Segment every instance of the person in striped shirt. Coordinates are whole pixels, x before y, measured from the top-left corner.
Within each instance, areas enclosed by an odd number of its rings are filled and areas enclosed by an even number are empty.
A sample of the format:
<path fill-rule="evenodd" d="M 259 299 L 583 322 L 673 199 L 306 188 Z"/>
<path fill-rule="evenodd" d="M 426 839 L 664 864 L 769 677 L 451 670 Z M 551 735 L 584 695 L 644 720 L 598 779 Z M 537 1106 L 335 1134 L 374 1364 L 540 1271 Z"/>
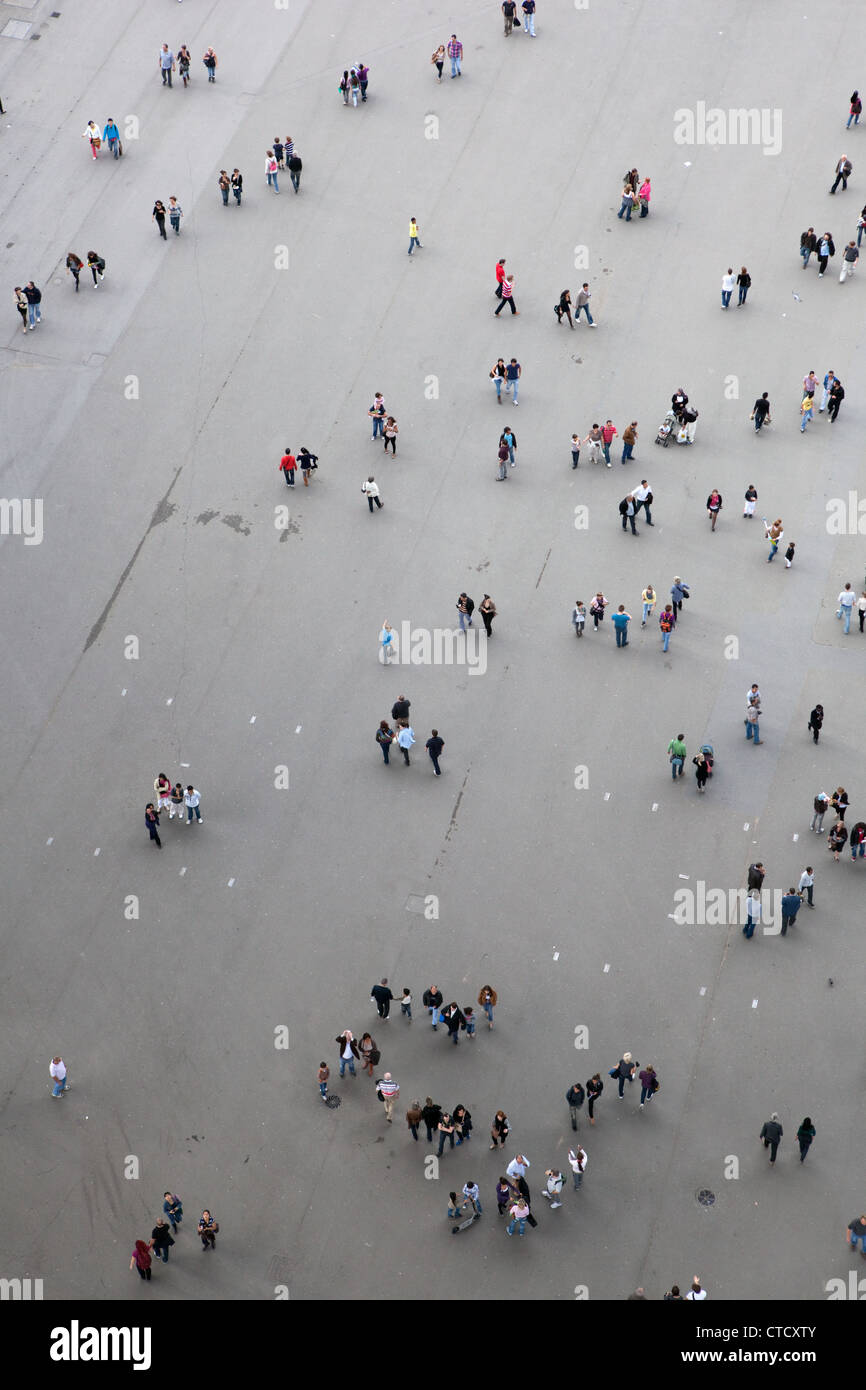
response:
<path fill-rule="evenodd" d="M 451 77 L 453 78 L 461 75 L 461 65 L 463 53 L 463 44 L 457 39 L 456 34 L 452 34 L 447 47 L 447 54 L 451 61 Z"/>
<path fill-rule="evenodd" d="M 391 1073 L 386 1072 L 382 1080 L 377 1083 L 376 1088 L 384 1103 L 385 1118 L 388 1123 L 392 1123 L 393 1108 L 400 1090 L 399 1086 L 392 1078 Z"/>

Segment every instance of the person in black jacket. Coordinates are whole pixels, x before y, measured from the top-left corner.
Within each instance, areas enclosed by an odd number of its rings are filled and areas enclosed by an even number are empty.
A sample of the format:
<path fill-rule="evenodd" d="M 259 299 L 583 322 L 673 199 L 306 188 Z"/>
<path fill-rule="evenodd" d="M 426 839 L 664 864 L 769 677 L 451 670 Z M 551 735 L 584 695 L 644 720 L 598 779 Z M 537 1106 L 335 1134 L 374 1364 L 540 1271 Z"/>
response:
<path fill-rule="evenodd" d="M 288 161 L 288 168 L 290 173 L 290 177 L 295 193 L 299 193 L 300 178 L 303 167 L 301 159 L 296 149 L 290 157 Z M 366 100 L 366 96 L 361 99 Z"/>
<path fill-rule="evenodd" d="M 237 205 L 240 206 L 242 201 L 243 177 L 239 170 L 235 168 L 230 178 L 231 189 L 236 200 Z"/>
<path fill-rule="evenodd" d="M 579 1126 L 579 1111 L 583 1106 L 585 1098 L 585 1089 L 578 1083 L 573 1083 L 566 1093 L 566 1098 L 569 1106 L 572 1129 L 577 1132 Z"/>
<path fill-rule="evenodd" d="M 745 266 L 743 266 L 737 278 L 738 294 L 738 306 L 743 305 L 746 301 L 748 291 L 751 286 L 751 278 Z"/>
<path fill-rule="evenodd" d="M 470 1140 L 473 1126 L 470 1112 L 462 1105 L 457 1105 L 452 1112 L 452 1121 L 458 1145 Z"/>
<path fill-rule="evenodd" d="M 838 415 L 838 411 L 845 396 L 845 391 L 840 381 L 837 379 L 830 390 L 828 406 L 828 419 L 834 423 Z"/>
<path fill-rule="evenodd" d="M 28 303 L 29 325 L 32 332 L 36 325 L 41 322 L 41 291 L 31 279 L 25 286 L 23 291 Z"/>
<path fill-rule="evenodd" d="M 434 1133 L 438 1130 L 438 1126 L 442 1116 L 442 1110 L 440 1106 L 434 1103 L 428 1095 L 421 1112 L 423 1121 L 426 1127 L 427 1133 L 427 1142 L 432 1144 Z"/>
<path fill-rule="evenodd" d="M 355 1059 L 360 1060 L 360 1053 L 351 1031 L 347 1029 L 335 1039 L 338 1046 L 338 1051 L 340 1071 L 340 1078 L 344 1076 L 347 1063 L 353 1079 L 356 1075 L 355 1066 Z"/>
<path fill-rule="evenodd" d="M 819 278 L 825 274 L 829 258 L 835 256 L 835 246 L 831 232 L 826 232 L 821 238 L 817 239 L 817 243 L 816 248 L 819 267 Z"/>
<path fill-rule="evenodd" d="M 586 1082 L 586 1092 L 588 1104 L 588 1113 L 591 1125 L 595 1125 L 594 1112 L 594 1104 L 600 1097 L 604 1089 L 600 1074 L 597 1073 Z"/>
<path fill-rule="evenodd" d="M 426 989 L 422 997 L 422 1001 L 425 1007 L 427 1007 L 430 1015 L 433 1031 L 437 1030 L 440 1009 L 443 1002 L 443 996 L 437 984 Z"/>
<path fill-rule="evenodd" d="M 461 1028 L 465 1029 L 465 1017 L 456 1002 L 452 1002 L 442 1014 L 442 1020 L 447 1026 L 450 1038 L 453 1044 L 459 1045 L 459 1032 Z"/>
<path fill-rule="evenodd" d="M 409 720 L 409 711 L 411 703 L 404 695 L 400 695 L 392 707 L 391 716 L 395 721 Z"/>
<path fill-rule="evenodd" d="M 765 871 L 761 861 L 758 861 L 748 867 L 748 882 L 747 884 L 749 891 L 755 889 L 760 891 L 765 877 Z"/>
<path fill-rule="evenodd" d="M 155 843 L 157 847 L 162 848 L 161 841 L 159 834 L 159 815 L 156 811 L 152 802 L 147 804 L 145 814 L 145 822 L 151 841 Z"/>
<path fill-rule="evenodd" d="M 778 1114 L 773 1112 L 769 1120 L 763 1126 L 759 1138 L 763 1141 L 764 1147 L 770 1149 L 770 1155 L 769 1162 L 771 1166 L 775 1164 L 779 1142 L 783 1134 L 783 1129 L 780 1123 Z"/>
<path fill-rule="evenodd" d="M 807 729 L 812 732 L 814 744 L 818 742 L 820 731 L 822 727 L 824 714 L 822 705 L 817 704 L 811 712 Z"/>
<path fill-rule="evenodd" d="M 378 1015 L 382 1019 L 388 1019 L 390 1010 L 390 1003 L 395 997 L 389 988 L 387 976 L 371 988 L 371 996 L 376 1003 Z"/>

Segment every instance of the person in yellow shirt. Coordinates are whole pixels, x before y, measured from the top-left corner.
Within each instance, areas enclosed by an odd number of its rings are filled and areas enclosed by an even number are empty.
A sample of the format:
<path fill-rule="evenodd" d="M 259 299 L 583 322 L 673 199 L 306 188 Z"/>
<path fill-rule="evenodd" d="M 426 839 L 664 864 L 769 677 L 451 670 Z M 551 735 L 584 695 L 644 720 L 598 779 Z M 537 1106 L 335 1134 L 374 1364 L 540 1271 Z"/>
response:
<path fill-rule="evenodd" d="M 410 241 L 408 253 L 411 257 L 415 245 L 422 250 L 422 245 L 419 238 L 419 230 L 417 222 L 413 215 L 410 219 Z"/>
<path fill-rule="evenodd" d="M 645 627 L 648 617 L 652 615 L 657 599 L 657 594 L 649 583 L 646 588 L 642 591 L 642 616 L 641 627 Z"/>

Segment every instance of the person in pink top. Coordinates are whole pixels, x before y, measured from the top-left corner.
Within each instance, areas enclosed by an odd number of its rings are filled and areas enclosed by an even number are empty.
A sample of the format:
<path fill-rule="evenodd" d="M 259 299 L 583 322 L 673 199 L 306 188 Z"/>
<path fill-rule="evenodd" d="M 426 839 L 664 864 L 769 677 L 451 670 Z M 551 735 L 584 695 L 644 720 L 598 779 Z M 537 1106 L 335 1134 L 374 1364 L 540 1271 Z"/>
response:
<path fill-rule="evenodd" d="M 651 184 L 649 176 L 646 176 L 638 191 L 638 195 L 640 203 L 640 217 L 644 218 L 648 215 L 651 196 Z"/>

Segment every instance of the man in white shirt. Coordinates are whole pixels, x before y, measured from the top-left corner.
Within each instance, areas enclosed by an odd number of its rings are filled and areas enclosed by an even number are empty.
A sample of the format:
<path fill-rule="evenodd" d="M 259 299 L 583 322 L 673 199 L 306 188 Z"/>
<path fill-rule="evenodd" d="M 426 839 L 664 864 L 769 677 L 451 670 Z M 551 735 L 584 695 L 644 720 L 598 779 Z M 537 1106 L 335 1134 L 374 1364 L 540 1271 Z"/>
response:
<path fill-rule="evenodd" d="M 529 1160 L 523 1154 L 517 1154 L 514 1160 L 509 1163 L 506 1170 L 506 1175 L 515 1180 L 525 1177 L 526 1172 L 531 1165 Z"/>
<path fill-rule="evenodd" d="M 798 891 L 801 897 L 806 894 L 807 904 L 810 908 L 814 908 L 813 899 L 814 877 L 813 871 L 811 866 L 806 866 L 800 877 L 798 885 Z"/>
<path fill-rule="evenodd" d="M 415 737 L 414 732 L 410 726 L 407 725 L 400 728 L 398 734 L 397 741 L 402 753 L 406 765 L 410 766 L 409 750 L 415 742 Z"/>
<path fill-rule="evenodd" d="M 50 1064 L 50 1074 L 54 1081 L 54 1085 L 52 1093 L 52 1098 L 58 1098 L 66 1091 L 70 1089 L 66 1066 L 62 1058 L 58 1055 L 53 1058 Z"/>
<path fill-rule="evenodd" d="M 376 1089 L 383 1099 L 386 1122 L 392 1123 L 393 1108 L 400 1089 L 398 1084 L 392 1078 L 391 1073 L 386 1072 L 382 1080 L 377 1083 Z"/>
<path fill-rule="evenodd" d="M 842 618 L 844 614 L 844 634 L 848 634 L 850 630 L 851 615 L 855 599 L 851 584 L 848 582 L 838 596 L 838 610 L 836 614 L 837 618 Z"/>
<path fill-rule="evenodd" d="M 702 1289 L 698 1276 L 694 1276 L 693 1283 L 688 1293 L 685 1297 L 685 1301 L 701 1301 L 706 1299 L 707 1295 L 706 1291 Z"/>
<path fill-rule="evenodd" d="M 187 809 L 187 825 L 193 821 L 194 814 L 199 825 L 202 823 L 202 819 L 199 808 L 200 804 L 200 793 L 192 785 L 188 785 L 184 797 L 184 803 Z"/>
<path fill-rule="evenodd" d="M 721 286 L 722 310 L 728 309 L 733 290 L 736 283 L 736 277 L 734 276 L 732 268 L 729 267 L 726 274 L 722 278 Z"/>
<path fill-rule="evenodd" d="M 546 1189 L 542 1190 L 542 1196 L 549 1200 L 551 1209 L 561 1207 L 562 1203 L 560 1199 L 564 1180 L 562 1173 L 558 1170 L 546 1170 L 547 1183 Z"/>
<path fill-rule="evenodd" d="M 650 509 L 653 495 L 651 486 L 646 479 L 642 479 L 639 487 L 636 487 L 633 494 L 635 499 L 636 509 L 639 513 L 641 506 L 645 511 L 646 519 L 648 526 L 653 526 Z"/>

